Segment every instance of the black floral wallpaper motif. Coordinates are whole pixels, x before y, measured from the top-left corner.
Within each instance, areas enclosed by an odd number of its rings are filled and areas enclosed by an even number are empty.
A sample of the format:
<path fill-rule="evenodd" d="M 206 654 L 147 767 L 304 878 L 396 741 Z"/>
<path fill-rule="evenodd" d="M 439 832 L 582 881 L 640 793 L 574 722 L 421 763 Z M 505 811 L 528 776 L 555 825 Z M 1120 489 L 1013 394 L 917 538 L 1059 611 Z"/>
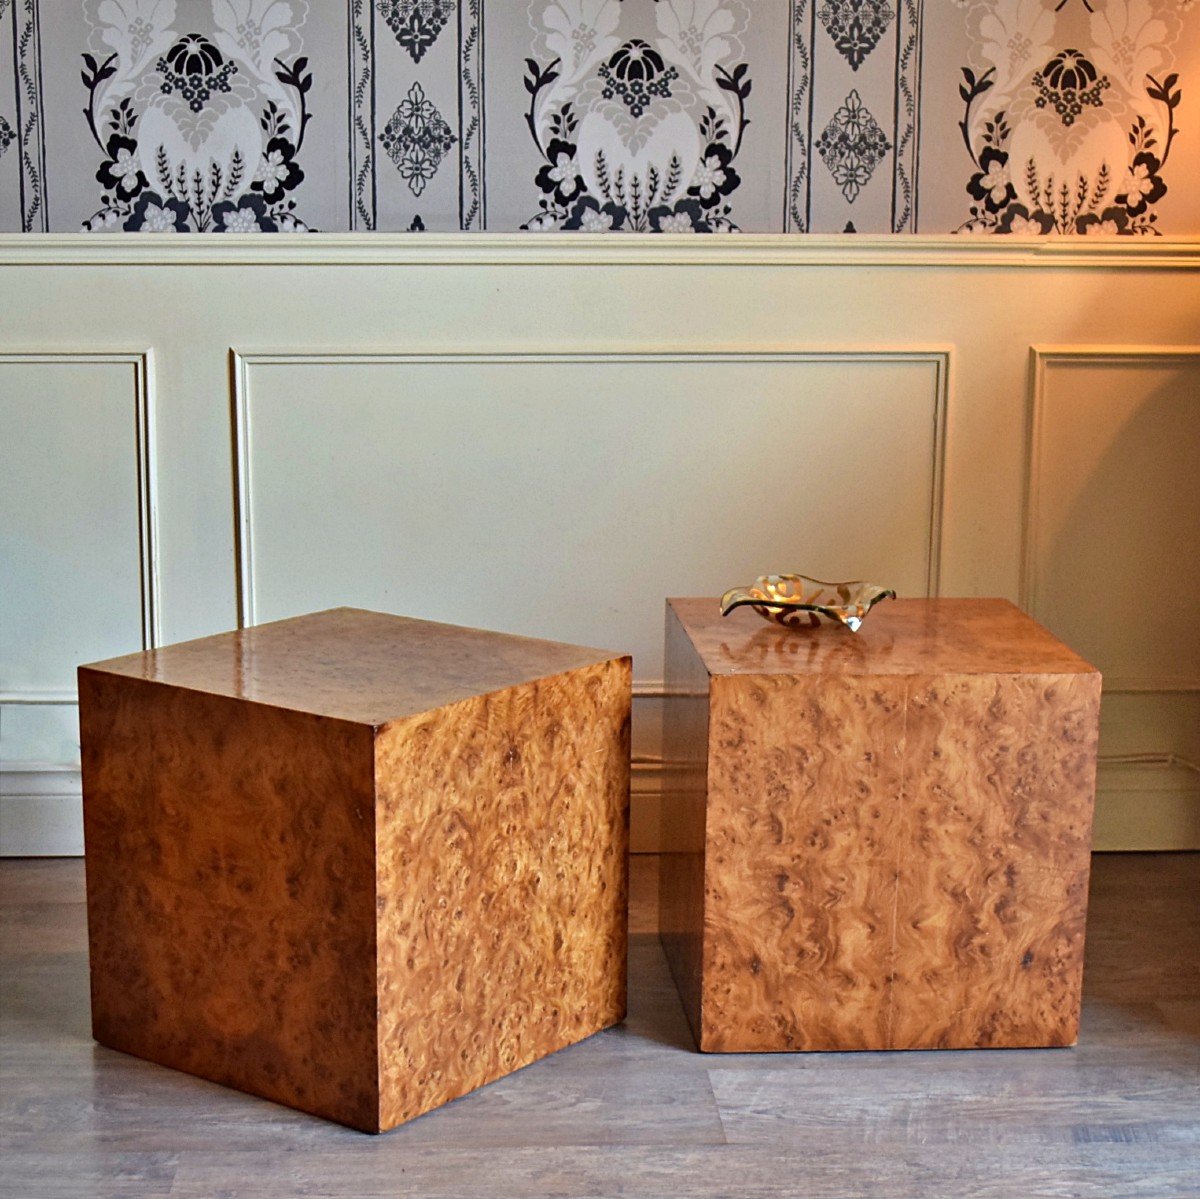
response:
<path fill-rule="evenodd" d="M 1087 39 L 1064 46 L 1057 36 L 1060 6 L 1010 3 L 970 15 L 975 51 L 972 65 L 964 66 L 959 90 L 962 138 L 973 168 L 966 186 L 971 202 L 960 230 L 976 232 L 1153 234 L 1159 231 L 1159 204 L 1167 195 L 1184 89 L 1167 49 L 1177 44 L 1190 3 L 1153 5 L 1146 0 L 1074 1 L 1077 8 L 1087 8 Z M 1195 183 L 1195 151 L 1190 170 L 1183 171 L 1179 187 Z"/>
<path fill-rule="evenodd" d="M 1200 231 L 1200 131 L 1190 117 L 1192 63 L 1200 67 L 1200 0 L 327 0 L 0 0 L 0 230 L 229 233 L 332 230 L 490 230 L 719 233 L 743 231 L 1147 236 Z"/>
<path fill-rule="evenodd" d="M 237 22 L 230 4 L 215 4 L 209 33 L 188 32 L 167 45 L 167 37 L 133 25 L 121 31 L 129 40 L 100 59 L 90 51 L 83 54 L 82 82 L 87 91 L 86 122 L 101 158 L 95 177 L 102 188 L 97 211 L 82 223 L 87 230 L 233 232 L 307 230 L 290 195 L 305 177 L 298 160 L 309 119 L 305 98 L 313 83 L 305 57 L 284 58 L 286 25 L 277 26 L 274 37 L 264 36 L 261 28 Z"/>
<path fill-rule="evenodd" d="M 734 61 L 739 45 L 721 34 L 696 43 L 704 27 L 686 24 L 668 2 L 656 11 L 658 36 L 654 45 L 641 36 L 621 40 L 619 7 L 599 28 L 574 22 L 569 41 L 558 26 L 550 25 L 537 40 L 538 57 L 527 58 L 525 86 L 531 97 L 527 119 L 532 140 L 543 162 L 533 179 L 540 192 L 537 211 L 521 228 L 536 230 L 723 232 L 736 230 L 731 199 L 742 181 L 735 164 L 749 125 L 746 106 L 753 87 L 746 61 Z"/>

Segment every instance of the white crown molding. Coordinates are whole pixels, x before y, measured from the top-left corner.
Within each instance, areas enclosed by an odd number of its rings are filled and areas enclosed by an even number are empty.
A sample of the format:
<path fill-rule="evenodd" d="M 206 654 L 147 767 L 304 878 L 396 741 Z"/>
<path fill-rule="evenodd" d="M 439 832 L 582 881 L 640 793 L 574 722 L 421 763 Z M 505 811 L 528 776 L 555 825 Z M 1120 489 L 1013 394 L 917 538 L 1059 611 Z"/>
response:
<path fill-rule="evenodd" d="M 72 234 L 0 234 L 0 266 L 245 266 L 250 265 L 383 267 L 413 265 L 665 266 L 872 267 L 1116 268 L 1200 270 L 1200 237 L 1146 238 L 1077 238 L 947 235 L 746 234 L 728 235 L 613 235 L 504 233 L 404 234 L 357 233 L 240 235 L 178 234 L 157 236 Z"/>

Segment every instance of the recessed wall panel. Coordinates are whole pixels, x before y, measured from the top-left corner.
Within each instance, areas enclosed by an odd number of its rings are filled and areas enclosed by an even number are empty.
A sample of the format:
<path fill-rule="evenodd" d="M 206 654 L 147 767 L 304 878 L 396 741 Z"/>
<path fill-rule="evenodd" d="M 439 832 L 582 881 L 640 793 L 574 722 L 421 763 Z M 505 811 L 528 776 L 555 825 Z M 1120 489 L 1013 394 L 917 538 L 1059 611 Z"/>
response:
<path fill-rule="evenodd" d="M 715 594 L 765 572 L 800 570 L 827 578 L 866 577 L 910 595 L 924 595 L 936 573 L 944 354 L 921 350 L 904 352 L 403 357 L 256 355 L 239 359 L 243 598 L 245 618 L 258 622 L 343 603 L 632 651 L 637 678 L 651 685 L 661 677 L 661 614 L 664 595 Z"/>
<path fill-rule="evenodd" d="M 0 640 L 0 760 L 9 769 L 13 762 L 64 763 L 77 759 L 73 704 L 77 664 L 142 648 L 153 621 L 147 461 L 148 399 L 144 356 L 63 352 L 42 354 L 0 354 Z"/>
<path fill-rule="evenodd" d="M 1200 442 L 1200 351 L 1138 350 L 1115 352 L 1065 349 L 1044 351 L 1036 360 L 1026 591 L 1034 615 L 1103 670 L 1109 689 L 1158 690 L 1200 689 L 1200 624 L 1194 618 L 1200 587 L 1200 556 L 1194 550 L 1200 524 L 1200 476 L 1196 455 Z"/>

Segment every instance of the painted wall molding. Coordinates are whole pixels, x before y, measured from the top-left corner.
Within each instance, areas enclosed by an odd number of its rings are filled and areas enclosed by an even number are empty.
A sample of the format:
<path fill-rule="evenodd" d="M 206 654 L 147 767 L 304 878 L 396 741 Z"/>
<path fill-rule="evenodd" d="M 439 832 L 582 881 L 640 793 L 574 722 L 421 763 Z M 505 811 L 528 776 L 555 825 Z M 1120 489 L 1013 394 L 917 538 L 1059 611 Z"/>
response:
<path fill-rule="evenodd" d="M 878 236 L 751 234 L 709 237 L 663 234 L 650 236 L 489 234 L 397 234 L 363 233 L 211 237 L 187 234 L 139 238 L 70 234 L 6 234 L 0 234 L 0 266 L 233 266 L 266 265 L 382 267 L 440 265 L 620 266 L 635 265 L 720 266 L 1021 268 L 1080 269 L 1200 270 L 1200 237 L 1084 239 L 1007 236 L 995 238 L 932 235 Z"/>
<path fill-rule="evenodd" d="M 32 349 L 1 349 L 0 364 L 123 364 L 131 367 L 138 519 L 139 613 L 142 648 L 152 648 L 160 642 L 159 551 L 157 497 L 158 464 L 155 443 L 155 400 L 153 351 L 148 349 L 45 346 Z M 18 761 L 0 763 L 0 857 L 79 855 L 83 852 L 81 771 L 77 762 Z M 28 707 L 54 706 L 73 707 L 79 702 L 75 689 L 5 686 L 0 692 L 0 706 Z"/>
<path fill-rule="evenodd" d="M 366 233 L 321 236 L 104 238 L 82 235 L 0 235 L 0 283 L 18 299 L 0 319 L 2 350 L 61 352 L 87 347 L 154 345 L 146 361 L 150 490 L 155 489 L 154 610 L 166 639 L 180 642 L 237 624 L 235 559 L 259 557 L 259 613 L 281 615 L 291 592 L 286 569 L 287 470 L 273 459 L 275 433 L 295 431 L 295 462 L 320 459 L 325 378 L 340 386 L 340 369 L 256 371 L 271 353 L 434 356 L 491 349 L 510 361 L 528 349 L 565 353 L 766 353 L 811 348 L 842 355 L 898 347 L 948 355 L 937 383 L 946 390 L 943 526 L 937 536 L 941 593 L 1019 597 L 1032 374 L 1030 346 L 1106 353 L 1191 348 L 1200 315 L 1200 237 L 1142 240 L 742 235 L 734 237 L 534 237 L 526 234 L 390 235 Z M 904 551 L 910 594 L 920 591 L 929 474 L 925 455 L 932 369 L 865 366 L 820 384 L 828 396 L 898 388 L 887 427 L 904 435 Z M 1105 767 L 1104 802 L 1132 848 L 1149 804 L 1160 804 L 1156 848 L 1184 847 L 1194 780 L 1145 767 Z M 1196 760 L 1194 692 L 1110 694 L 1106 753 L 1175 750 Z M 64 733 L 74 696 L 44 670 L 22 678 L 31 688 L 5 711 L 11 725 L 60 730 L 36 743 L 13 742 L 13 758 L 67 759 L 73 747 Z M 238 445 L 231 436 L 231 393 L 237 386 L 259 423 L 254 455 L 259 543 L 242 547 L 232 492 Z M 832 456 L 828 479 L 895 452 L 870 417 L 846 433 L 831 419 L 808 445 Z M 639 667 L 635 751 L 645 759 L 659 752 L 660 670 L 647 654 Z M 366 407 L 413 464 L 419 451 L 405 448 L 406 416 L 390 411 L 387 396 L 408 394 L 402 372 L 380 367 L 383 392 Z M 315 533 L 338 551 L 337 518 L 346 502 L 358 513 L 353 454 L 363 427 L 338 434 L 336 452 L 351 455 L 336 512 L 317 512 Z M 787 437 L 815 433 L 787 403 L 793 391 L 803 398 L 808 376 L 770 367 Z M 132 483 L 121 473 L 130 526 L 122 525 L 121 614 L 136 601 L 137 566 L 132 541 Z M 635 825 L 654 827 L 659 770 L 648 761 L 635 771 Z M 530 563 L 557 550 L 554 534 L 533 545 L 529 506 L 512 527 Z M 58 811 L 72 799 L 45 799 L 45 837 L 29 852 L 62 852 Z M 735 366 L 711 386 L 699 370 L 683 373 L 711 398 L 727 392 L 744 373 Z M 1189 723 L 1179 746 L 1155 742 L 1163 713 Z M 126 412 L 123 372 L 97 371 L 119 415 Z M 803 556 L 785 518 L 763 548 Z M 1122 387 L 1120 364 L 1087 372 L 1109 396 Z M 853 556 L 871 529 L 855 522 L 836 534 Z M 315 554 L 302 585 L 321 597 L 326 568 Z M 375 438 L 371 476 L 384 478 L 392 448 Z M 593 450 L 563 438 L 565 463 L 586 465 Z M 62 471 L 69 480 L 87 468 L 86 436 Z M 660 426 L 651 370 L 639 410 Z M 679 492 L 690 528 L 699 528 L 700 497 Z M 369 399 L 376 378 L 365 369 L 346 382 Z M 620 452 L 621 434 L 609 425 L 596 452 Z M 411 517 L 421 533 L 441 527 L 436 511 Z M 1067 381 L 1051 368 L 1050 402 L 1066 395 Z M 1130 381 L 1150 396 L 1158 375 L 1138 371 Z M 433 413 L 427 426 L 436 435 L 458 416 Z M 746 451 L 745 467 L 769 461 L 766 448 Z M 586 377 L 586 368 L 558 370 L 567 386 Z M 549 385 L 531 413 L 554 412 Z M 13 801 L 36 822 L 38 798 Z M 1180 529 L 1177 543 L 1191 548 L 1195 534 Z M 14 795 L 19 780 L 6 774 L 2 790 Z M 411 411 L 428 414 L 418 390 Z M 821 511 L 837 497 L 821 489 Z M 540 386 L 537 366 L 522 375 Z"/>
<path fill-rule="evenodd" d="M 103 0 L 5 0 L 0 5 L 0 228 L 26 231 L 201 232 L 340 230 L 613 230 L 717 235 L 737 230 L 906 236 L 918 230 L 1081 237 L 1197 231 L 1193 128 L 1187 118 L 1200 51 L 1200 23 L 1192 3 L 1173 0 L 1120 4 L 1111 20 L 1096 15 L 1104 6 L 1063 0 L 961 0 L 935 8 L 924 0 L 658 0 L 654 3 L 450 0 L 348 0 L 344 3 L 270 5 L 269 40 L 244 21 L 246 4 L 113 4 Z M 202 112 L 206 137 L 194 143 L 190 122 Z"/>
<path fill-rule="evenodd" d="M 1021 606 L 1037 618 L 1039 603 L 1039 518 L 1041 483 L 1043 472 L 1043 424 L 1045 415 L 1047 370 L 1056 363 L 1109 365 L 1146 364 L 1200 364 L 1200 345 L 1138 345 L 1073 343 L 1069 344 L 1038 344 L 1030 347 L 1030 365 L 1025 484 L 1022 518 L 1022 565 L 1020 589 Z M 1106 694 L 1162 694 L 1200 692 L 1200 677 L 1162 677 L 1152 674 L 1105 676 L 1104 687 Z"/>
<path fill-rule="evenodd" d="M 158 527 L 156 483 L 158 465 L 155 447 L 155 415 L 153 353 L 151 349 L 99 349 L 91 347 L 55 347 L 23 350 L 0 348 L 0 364 L 123 364 L 132 367 L 138 522 L 138 537 L 141 640 L 143 650 L 159 645 L 160 617 Z M 0 691 L 0 705 L 19 705 L 66 706 L 78 703 L 75 689 L 5 686 Z"/>

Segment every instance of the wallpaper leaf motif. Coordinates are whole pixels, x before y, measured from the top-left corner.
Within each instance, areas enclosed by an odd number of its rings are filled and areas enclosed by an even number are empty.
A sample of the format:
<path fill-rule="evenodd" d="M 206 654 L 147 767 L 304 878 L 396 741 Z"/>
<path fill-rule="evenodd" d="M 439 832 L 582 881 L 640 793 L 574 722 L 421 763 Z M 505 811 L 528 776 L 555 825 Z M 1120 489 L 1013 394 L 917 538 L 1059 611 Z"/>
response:
<path fill-rule="evenodd" d="M 897 27 L 896 110 L 896 131 L 894 150 L 894 178 L 891 232 L 916 231 L 916 187 L 918 131 L 918 96 L 921 61 L 921 41 L 922 25 L 920 0 L 899 0 Z"/>
<path fill-rule="evenodd" d="M 16 105 L 14 131 L 17 145 L 20 230 L 26 232 L 49 231 L 49 216 L 46 195 L 46 160 L 44 136 L 43 90 L 40 63 L 40 15 L 37 0 L 19 0 L 12 8 L 14 88 Z"/>
<path fill-rule="evenodd" d="M 375 229 L 374 140 L 370 124 L 373 120 L 375 79 L 373 48 L 368 25 L 364 19 L 368 0 L 351 0 L 350 13 L 350 144 L 349 169 L 352 197 L 352 205 L 349 217 L 350 228 Z"/>
<path fill-rule="evenodd" d="M 461 230 L 483 229 L 485 225 L 485 215 L 482 81 L 483 71 L 483 24 L 481 8 L 482 0 L 458 0 L 460 6 L 458 63 L 459 67 L 461 136 L 459 220 Z"/>
<path fill-rule="evenodd" d="M 806 31 L 810 29 L 808 21 L 808 0 L 794 0 L 789 9 L 789 133 L 785 154 L 785 169 L 788 190 L 784 224 L 785 231 L 806 232 L 808 228 L 810 137 L 812 103 L 810 95 L 811 73 L 811 58 Z"/>

